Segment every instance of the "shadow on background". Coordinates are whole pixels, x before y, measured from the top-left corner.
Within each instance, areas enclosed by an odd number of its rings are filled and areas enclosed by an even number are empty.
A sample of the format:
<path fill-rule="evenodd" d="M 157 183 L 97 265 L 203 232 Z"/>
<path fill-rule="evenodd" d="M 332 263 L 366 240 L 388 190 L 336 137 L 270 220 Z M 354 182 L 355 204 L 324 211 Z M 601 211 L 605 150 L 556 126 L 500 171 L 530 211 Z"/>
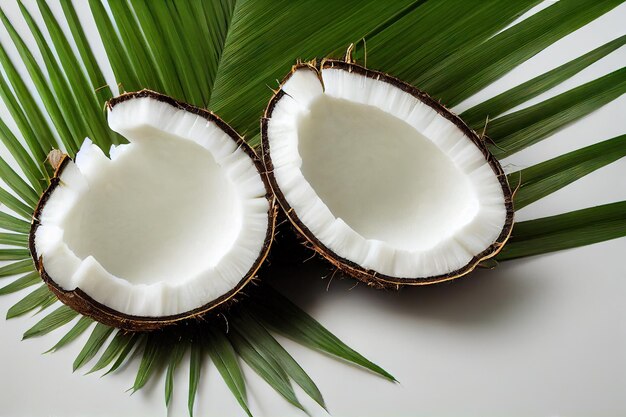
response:
<path fill-rule="evenodd" d="M 319 256 L 312 256 L 312 252 L 301 245 L 297 250 L 288 237 L 283 241 L 279 240 L 277 250 L 272 249 L 273 255 L 269 266 L 264 273 L 263 279 L 269 282 L 307 312 L 314 315 L 318 309 L 322 309 L 325 303 L 337 303 L 358 297 L 360 303 L 372 309 L 377 309 L 386 314 L 404 315 L 467 325 L 487 325 L 491 322 L 502 320 L 532 298 L 532 292 L 541 290 L 536 286 L 528 285 L 511 263 L 500 264 L 495 270 L 479 269 L 462 278 L 439 284 L 413 287 L 404 287 L 399 290 L 375 290 L 352 278 L 343 276 Z"/>

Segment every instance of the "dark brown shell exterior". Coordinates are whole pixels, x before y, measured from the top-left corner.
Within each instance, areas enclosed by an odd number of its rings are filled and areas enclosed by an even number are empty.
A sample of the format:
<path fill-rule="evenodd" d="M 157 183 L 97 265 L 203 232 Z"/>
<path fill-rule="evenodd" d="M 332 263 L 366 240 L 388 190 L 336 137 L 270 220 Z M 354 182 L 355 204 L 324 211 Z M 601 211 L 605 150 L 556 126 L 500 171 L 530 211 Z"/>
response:
<path fill-rule="evenodd" d="M 489 151 L 485 143 L 478 134 L 447 108 L 424 92 L 409 84 L 385 73 L 374 71 L 348 61 L 336 60 L 324 60 L 318 65 L 311 63 L 297 63 L 283 80 L 280 88 L 271 98 L 261 122 L 262 144 L 262 155 L 269 181 L 280 205 L 296 230 L 310 245 L 318 253 L 340 271 L 376 288 L 398 288 L 404 285 L 426 285 L 451 280 L 466 275 L 476 268 L 480 262 L 493 257 L 500 251 L 508 239 L 512 231 L 514 212 L 512 193 L 505 174 L 499 162 Z M 456 125 L 480 150 L 500 182 L 505 198 L 505 205 L 507 214 L 505 224 L 499 236 L 493 244 L 477 255 L 465 266 L 448 274 L 421 278 L 402 278 L 386 275 L 367 269 L 336 254 L 326 246 L 304 225 L 279 188 L 273 173 L 274 168 L 271 157 L 271 152 L 268 136 L 268 123 L 277 102 L 286 94 L 282 87 L 297 70 L 307 69 L 315 72 L 322 83 L 320 70 L 328 68 L 340 69 L 388 83 L 413 96 L 435 110 L 441 115 Z"/>
<path fill-rule="evenodd" d="M 277 206 L 261 160 L 250 146 L 226 123 L 210 111 L 192 106 L 169 97 L 149 90 L 143 90 L 138 92 L 127 93 L 112 99 L 106 104 L 109 109 L 120 103 L 133 99 L 146 97 L 166 103 L 176 108 L 181 109 L 202 117 L 215 124 L 232 138 L 237 144 L 253 161 L 265 185 L 267 199 L 270 207 L 268 213 L 268 226 L 263 247 L 252 267 L 233 289 L 227 293 L 205 305 L 190 311 L 175 315 L 156 317 L 133 316 L 118 312 L 96 301 L 79 288 L 68 291 L 61 288 L 45 270 L 45 260 L 37 254 L 34 237 L 40 224 L 39 216 L 46 203 L 60 182 L 60 175 L 71 159 L 65 154 L 55 168 L 55 173 L 48 187 L 41 197 L 35 210 L 32 220 L 29 238 L 29 246 L 32 258 L 43 280 L 58 298 L 62 302 L 83 315 L 88 316 L 101 323 L 129 331 L 147 331 L 160 329 L 168 325 L 194 318 L 198 318 L 219 308 L 227 306 L 242 289 L 255 278 L 259 269 L 267 257 L 274 235 Z"/>

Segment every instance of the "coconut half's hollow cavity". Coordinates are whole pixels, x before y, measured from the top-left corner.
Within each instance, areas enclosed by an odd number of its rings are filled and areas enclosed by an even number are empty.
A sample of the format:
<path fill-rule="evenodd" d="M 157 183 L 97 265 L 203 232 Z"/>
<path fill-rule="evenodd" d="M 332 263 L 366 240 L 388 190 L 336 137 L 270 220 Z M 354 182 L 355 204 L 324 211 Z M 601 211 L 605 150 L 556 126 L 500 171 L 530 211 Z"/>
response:
<path fill-rule="evenodd" d="M 150 91 L 123 94 L 107 103 L 109 127 L 125 137 L 130 143 L 111 147 L 109 158 L 95 145 L 86 139 L 73 161 L 67 156 L 59 163 L 50 186 L 42 196 L 35 213 L 30 236 L 31 253 L 44 280 L 62 301 L 76 310 L 106 324 L 130 330 L 149 330 L 204 313 L 230 300 L 253 278 L 267 255 L 274 231 L 275 209 L 271 189 L 263 172 L 263 165 L 254 152 L 234 130 L 213 114 Z"/>
<path fill-rule="evenodd" d="M 501 166 L 490 153 L 480 137 L 459 118 L 426 94 L 393 77 L 344 61 L 326 60 L 318 67 L 307 64 L 296 64 L 271 100 L 262 121 L 263 156 L 270 181 L 278 200 L 297 231 L 325 258 L 342 271 L 374 286 L 395 287 L 405 284 L 419 285 L 442 281 L 462 276 L 474 269 L 478 263 L 497 254 L 510 235 L 513 219 L 511 192 Z"/>

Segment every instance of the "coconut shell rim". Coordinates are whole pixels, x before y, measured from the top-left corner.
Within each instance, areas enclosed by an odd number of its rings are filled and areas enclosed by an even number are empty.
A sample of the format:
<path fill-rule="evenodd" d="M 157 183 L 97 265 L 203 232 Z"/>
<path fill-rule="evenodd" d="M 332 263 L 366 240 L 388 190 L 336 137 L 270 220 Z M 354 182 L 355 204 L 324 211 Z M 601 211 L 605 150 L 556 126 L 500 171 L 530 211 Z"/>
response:
<path fill-rule="evenodd" d="M 40 224 L 39 216 L 49 198 L 60 182 L 60 176 L 71 159 L 68 154 L 64 154 L 57 166 L 49 185 L 40 198 L 34 212 L 29 233 L 29 250 L 37 270 L 43 280 L 62 303 L 83 315 L 88 316 L 101 323 L 128 331 L 146 331 L 157 330 L 176 323 L 202 316 L 220 307 L 225 307 L 252 281 L 267 258 L 275 233 L 277 209 L 276 200 L 266 175 L 264 164 L 254 150 L 233 128 L 212 112 L 180 101 L 155 91 L 145 89 L 140 91 L 125 93 L 108 101 L 105 106 L 110 110 L 118 104 L 137 98 L 150 98 L 189 112 L 214 123 L 233 140 L 237 143 L 239 149 L 243 150 L 252 160 L 263 182 L 266 192 L 265 197 L 269 203 L 267 232 L 259 255 L 249 270 L 232 290 L 204 305 L 179 314 L 163 316 L 140 316 L 123 313 L 95 300 L 88 294 L 78 287 L 72 290 L 65 290 L 58 285 L 45 269 L 43 258 L 38 256 L 35 245 L 35 233 Z"/>
<path fill-rule="evenodd" d="M 426 93 L 414 86 L 386 73 L 369 69 L 355 63 L 342 60 L 324 59 L 319 64 L 298 62 L 283 79 L 270 100 L 261 121 L 261 152 L 267 175 L 277 200 L 285 214 L 299 234 L 311 245 L 313 250 L 341 271 L 371 286 L 382 288 L 398 288 L 405 285 L 414 286 L 434 284 L 459 278 L 472 272 L 481 262 L 497 255 L 504 246 L 512 233 L 514 216 L 513 195 L 507 177 L 500 163 L 487 148 L 485 141 L 457 115 Z M 299 218 L 280 189 L 274 176 L 268 134 L 268 123 L 277 102 L 286 94 L 282 87 L 296 71 L 304 69 L 313 71 L 323 85 L 321 70 L 330 68 L 343 70 L 388 83 L 411 95 L 423 103 L 434 109 L 437 113 L 456 125 L 480 150 L 499 181 L 504 194 L 506 217 L 501 233 L 495 241 L 483 251 L 477 254 L 463 267 L 445 274 L 427 277 L 415 278 L 390 276 L 361 266 L 354 262 L 340 256 L 321 242 Z"/>

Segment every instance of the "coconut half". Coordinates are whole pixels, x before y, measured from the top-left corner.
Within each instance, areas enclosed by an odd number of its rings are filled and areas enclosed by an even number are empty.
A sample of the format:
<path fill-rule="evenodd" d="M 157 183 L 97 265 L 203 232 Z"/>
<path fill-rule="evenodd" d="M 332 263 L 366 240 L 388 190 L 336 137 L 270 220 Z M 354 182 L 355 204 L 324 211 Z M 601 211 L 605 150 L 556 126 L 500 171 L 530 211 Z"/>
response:
<path fill-rule="evenodd" d="M 327 60 L 318 67 L 307 64 L 296 65 L 269 103 L 262 121 L 263 156 L 270 181 L 279 202 L 294 226 L 314 249 L 342 271 L 375 286 L 420 285 L 452 279 L 470 272 L 480 262 L 497 254 L 510 235 L 513 217 L 510 188 L 501 166 L 490 153 L 480 137 L 459 118 L 426 94 L 395 78 L 348 62 Z"/>
<path fill-rule="evenodd" d="M 110 128 L 127 138 L 130 143 L 111 147 L 109 157 L 87 139 L 73 161 L 67 156 L 61 160 L 49 187 L 43 195 L 35 212 L 30 237 L 31 252 L 43 278 L 62 301 L 76 310 L 106 324 L 130 330 L 149 330 L 207 312 L 231 299 L 253 278 L 267 254 L 273 236 L 275 212 L 272 194 L 260 161 L 254 152 L 234 130 L 213 114 L 150 91 L 121 95 L 108 103 L 108 120 Z"/>

